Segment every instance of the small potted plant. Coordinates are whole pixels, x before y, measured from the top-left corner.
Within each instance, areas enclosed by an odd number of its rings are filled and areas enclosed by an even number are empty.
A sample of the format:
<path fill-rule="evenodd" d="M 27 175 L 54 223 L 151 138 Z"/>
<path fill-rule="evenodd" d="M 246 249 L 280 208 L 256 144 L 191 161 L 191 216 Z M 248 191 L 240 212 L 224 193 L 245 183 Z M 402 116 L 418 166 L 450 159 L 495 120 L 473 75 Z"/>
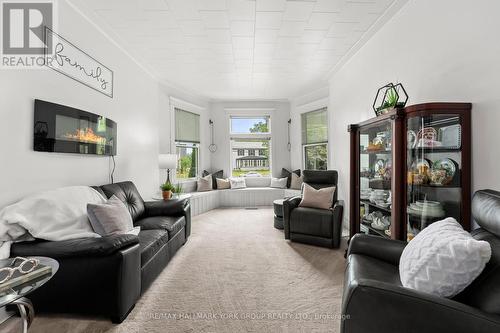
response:
<path fill-rule="evenodd" d="M 180 183 L 176 183 L 178 184 L 174 185 L 173 193 L 177 196 L 179 196 L 182 192 L 183 191 L 182 186 Z"/>
<path fill-rule="evenodd" d="M 385 114 L 389 112 L 395 108 L 401 108 L 405 106 L 408 99 L 408 96 L 401 82 L 395 85 L 393 83 L 389 83 L 378 90 L 375 100 L 373 104 L 373 108 L 377 116 Z"/>
<path fill-rule="evenodd" d="M 168 200 L 171 199 L 173 191 L 174 191 L 175 187 L 174 185 L 169 182 L 167 182 L 161 185 L 162 195 L 164 200 Z"/>

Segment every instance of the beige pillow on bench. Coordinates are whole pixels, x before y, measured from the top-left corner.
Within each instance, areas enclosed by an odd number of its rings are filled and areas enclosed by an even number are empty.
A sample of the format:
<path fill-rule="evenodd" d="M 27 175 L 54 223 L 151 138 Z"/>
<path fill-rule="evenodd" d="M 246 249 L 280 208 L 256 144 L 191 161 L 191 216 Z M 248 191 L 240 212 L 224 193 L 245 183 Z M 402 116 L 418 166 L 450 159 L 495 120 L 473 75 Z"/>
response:
<path fill-rule="evenodd" d="M 230 189 L 231 187 L 229 179 L 216 178 L 217 188 L 218 189 Z"/>

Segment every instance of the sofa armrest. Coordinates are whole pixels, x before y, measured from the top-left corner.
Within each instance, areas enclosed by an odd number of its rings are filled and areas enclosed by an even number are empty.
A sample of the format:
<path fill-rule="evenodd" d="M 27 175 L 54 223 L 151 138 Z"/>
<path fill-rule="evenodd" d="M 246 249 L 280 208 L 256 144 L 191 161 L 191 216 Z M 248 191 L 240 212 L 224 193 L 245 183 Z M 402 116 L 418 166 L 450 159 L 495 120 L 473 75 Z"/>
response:
<path fill-rule="evenodd" d="M 342 320 L 341 333 L 376 332 L 452 332 L 457 333 L 482 332 L 486 333 L 500 332 L 500 316 L 486 313 L 480 310 L 452 300 L 402 287 L 397 285 L 384 282 L 366 279 L 352 280 L 347 287 L 342 306 Z"/>
<path fill-rule="evenodd" d="M 302 198 L 300 196 L 296 196 L 284 200 L 283 205 L 283 215 L 284 229 L 285 239 L 290 239 L 290 219 L 291 211 L 296 208 L 297 208 Z"/>
<path fill-rule="evenodd" d="M 82 238 L 59 241 L 50 241 L 42 240 L 28 241 L 12 244 L 11 249 L 11 256 L 45 256 L 53 258 L 59 258 L 82 257 L 88 256 L 101 257 L 110 255 L 117 251 L 139 243 L 138 236 L 130 234 L 105 236 L 97 238 Z"/>
<path fill-rule="evenodd" d="M 184 199 L 180 200 L 176 199 L 172 199 L 170 200 L 163 200 L 151 201 L 145 202 L 145 213 L 147 217 L 160 216 L 177 216 L 184 215 L 187 207 L 189 203 L 189 199 Z"/>
<path fill-rule="evenodd" d="M 403 241 L 394 240 L 372 235 L 360 234 L 356 234 L 350 241 L 347 257 L 351 254 L 359 254 L 369 256 L 386 262 L 395 265 L 399 265 L 399 261 L 402 253 L 407 243 Z"/>

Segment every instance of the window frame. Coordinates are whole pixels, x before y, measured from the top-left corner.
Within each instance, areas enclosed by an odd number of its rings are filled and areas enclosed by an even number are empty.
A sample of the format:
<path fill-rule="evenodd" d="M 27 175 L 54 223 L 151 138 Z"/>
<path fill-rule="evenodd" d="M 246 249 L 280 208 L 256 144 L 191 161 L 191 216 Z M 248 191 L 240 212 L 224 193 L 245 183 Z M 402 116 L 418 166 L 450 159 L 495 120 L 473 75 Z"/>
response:
<path fill-rule="evenodd" d="M 230 147 L 229 152 L 229 173 L 230 177 L 233 177 L 233 169 L 232 160 L 233 144 L 234 140 L 258 140 L 267 141 L 269 145 L 268 167 L 269 169 L 269 177 L 272 176 L 272 128 L 272 120 L 273 116 L 271 111 L 275 109 L 258 109 L 246 110 L 240 114 L 238 109 L 226 109 L 227 113 L 228 129 Z M 268 122 L 268 132 L 264 133 L 232 133 L 232 118 L 267 118 Z M 245 148 L 250 155 L 250 150 L 254 149 L 254 153 L 259 148 Z"/>
<path fill-rule="evenodd" d="M 177 155 L 177 149 L 178 145 L 188 144 L 197 145 L 198 150 L 197 157 L 197 168 L 195 177 L 183 178 L 177 179 L 177 171 L 174 172 L 174 176 L 172 182 L 182 183 L 192 181 L 199 177 L 202 169 L 202 162 L 203 154 L 201 150 L 204 141 L 202 125 L 203 121 L 203 112 L 205 112 L 206 108 L 171 96 L 169 99 L 170 103 L 170 149 L 169 151 Z M 193 142 L 177 141 L 175 137 L 176 131 L 176 108 L 199 116 L 199 136 L 200 142 Z"/>
<path fill-rule="evenodd" d="M 330 163 L 329 158 L 330 160 L 329 143 L 329 134 L 330 130 L 329 121 L 329 114 L 327 105 L 319 105 L 311 109 L 310 107 L 307 111 L 300 113 L 300 128 L 301 142 L 302 150 L 301 148 L 302 156 L 302 168 L 306 170 L 306 151 L 305 153 L 307 147 L 322 145 L 326 145 L 326 154 L 327 152 L 326 160 L 326 164 L 327 170 Z M 317 112 L 324 109 L 326 113 L 326 126 L 327 130 L 326 141 L 305 144 L 302 142 L 303 124 L 302 117 L 306 116 L 308 113 Z"/>
<path fill-rule="evenodd" d="M 319 143 L 305 144 L 302 145 L 303 163 L 303 169 L 307 168 L 306 167 L 306 159 L 307 153 L 306 155 L 306 150 L 308 147 L 319 146 L 326 146 L 327 157 L 326 158 L 326 170 L 328 170 L 328 166 L 329 162 L 328 160 L 329 156 L 328 150 L 329 152 L 328 143 L 329 142 L 323 142 Z M 320 170 L 318 169 L 308 169 L 311 170 Z"/>
<path fill-rule="evenodd" d="M 196 167 L 195 176 L 193 177 L 181 178 L 177 178 L 177 169 L 179 168 L 176 168 L 175 176 L 175 180 L 179 182 L 182 182 L 196 179 L 199 175 L 200 169 L 200 143 L 187 142 L 183 141 L 175 141 L 175 153 L 177 156 L 177 163 L 179 163 L 179 157 L 177 153 L 177 148 L 189 148 L 196 149 L 197 153 L 196 160 L 197 160 Z"/>

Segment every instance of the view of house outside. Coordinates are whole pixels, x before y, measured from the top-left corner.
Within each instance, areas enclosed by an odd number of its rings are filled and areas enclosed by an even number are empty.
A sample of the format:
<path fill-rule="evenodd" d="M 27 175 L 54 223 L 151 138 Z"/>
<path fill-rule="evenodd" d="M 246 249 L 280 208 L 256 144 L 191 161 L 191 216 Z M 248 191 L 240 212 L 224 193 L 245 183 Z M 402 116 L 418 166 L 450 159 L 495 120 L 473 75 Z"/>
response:
<path fill-rule="evenodd" d="M 245 176 L 249 177 L 254 176 L 266 176 L 270 175 L 270 139 L 262 139 L 262 135 L 270 136 L 269 117 L 265 116 L 249 117 L 236 117 L 231 117 L 231 133 L 239 135 L 241 137 L 231 139 L 231 165 L 232 177 Z"/>
<path fill-rule="evenodd" d="M 236 177 L 241 176 L 267 176 L 270 174 L 269 151 L 269 140 L 232 140 L 232 148 L 231 159 L 232 175 Z"/>

